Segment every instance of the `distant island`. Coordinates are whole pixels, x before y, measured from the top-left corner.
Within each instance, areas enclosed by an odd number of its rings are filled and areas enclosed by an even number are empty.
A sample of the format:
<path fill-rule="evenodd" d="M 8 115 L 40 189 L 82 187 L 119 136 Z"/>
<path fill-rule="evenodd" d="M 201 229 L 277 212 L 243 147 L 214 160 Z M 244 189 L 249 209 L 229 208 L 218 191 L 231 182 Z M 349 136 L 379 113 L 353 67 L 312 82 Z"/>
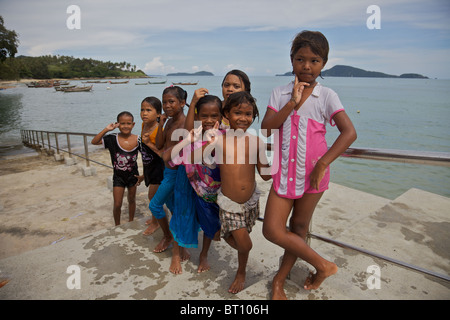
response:
<path fill-rule="evenodd" d="M 204 71 L 198 71 L 200 72 L 192 73 L 185 73 L 181 72 L 175 73 L 170 73 L 166 75 L 168 76 L 214 76 L 214 74 L 210 72 Z"/>
<path fill-rule="evenodd" d="M 322 71 L 322 76 L 337 77 L 360 77 L 383 78 L 397 78 L 420 79 L 428 79 L 428 77 L 419 74 L 413 73 L 406 73 L 399 76 L 387 74 L 381 72 L 369 71 L 349 66 L 341 65 L 337 65 L 327 70 Z M 284 74 L 279 74 L 275 76 L 292 76 L 292 72 L 288 72 Z"/>

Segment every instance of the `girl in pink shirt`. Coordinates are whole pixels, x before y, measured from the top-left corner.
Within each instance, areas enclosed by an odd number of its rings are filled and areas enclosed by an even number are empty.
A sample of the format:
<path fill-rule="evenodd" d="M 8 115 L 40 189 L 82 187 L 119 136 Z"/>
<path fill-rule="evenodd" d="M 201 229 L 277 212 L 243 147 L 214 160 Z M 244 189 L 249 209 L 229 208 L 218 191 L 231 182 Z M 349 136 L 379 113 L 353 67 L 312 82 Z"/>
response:
<path fill-rule="evenodd" d="M 260 127 L 267 130 L 269 135 L 278 130 L 274 140 L 273 183 L 267 202 L 263 228 L 264 236 L 270 241 L 284 248 L 285 253 L 280 267 L 272 282 L 272 299 L 286 299 L 283 287 L 285 280 L 298 257 L 314 266 L 316 273 L 309 276 L 304 283 L 304 288 L 308 290 L 318 288 L 325 278 L 337 272 L 337 265 L 323 258 L 306 244 L 305 240 L 313 212 L 323 193 L 328 188 L 329 176 L 329 165 L 352 144 L 356 137 L 356 132 L 337 95 L 334 91 L 319 84 L 316 80 L 327 62 L 329 48 L 327 39 L 320 32 L 304 31 L 297 35 L 292 44 L 290 56 L 295 80 L 291 83 L 273 90 L 265 116 Z M 327 123 L 337 126 L 340 134 L 329 150 L 325 138 Z M 292 209 L 290 229 L 286 230 L 287 220 Z"/>

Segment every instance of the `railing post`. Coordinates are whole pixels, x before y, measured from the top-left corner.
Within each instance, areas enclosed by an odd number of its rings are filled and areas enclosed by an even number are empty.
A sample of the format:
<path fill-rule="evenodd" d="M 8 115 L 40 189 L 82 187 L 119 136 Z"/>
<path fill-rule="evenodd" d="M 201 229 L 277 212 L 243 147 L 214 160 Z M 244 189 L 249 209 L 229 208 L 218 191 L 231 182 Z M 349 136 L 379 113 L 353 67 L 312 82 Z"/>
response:
<path fill-rule="evenodd" d="M 44 138 L 43 135 L 43 131 L 40 131 L 42 144 L 42 148 L 45 148 Z"/>
<path fill-rule="evenodd" d="M 51 151 L 50 136 L 50 132 L 47 132 L 48 149 L 48 154 L 51 154 L 52 150 Z"/>
<path fill-rule="evenodd" d="M 86 135 L 83 134 L 84 146 L 85 150 L 86 166 L 88 167 L 90 166 L 89 159 L 88 148 L 87 139 Z"/>
<path fill-rule="evenodd" d="M 36 144 L 34 146 L 35 150 L 36 149 L 40 148 L 39 141 L 39 136 L 37 131 L 35 129 L 34 132 L 36 135 Z"/>
<path fill-rule="evenodd" d="M 76 163 L 75 158 L 72 158 L 71 146 L 70 139 L 70 134 L 68 133 L 66 133 L 68 149 L 69 156 L 70 157 L 65 159 L 65 164 L 68 165 L 74 165 Z"/>
<path fill-rule="evenodd" d="M 81 169 L 84 176 L 88 176 L 95 175 L 96 173 L 96 168 L 94 167 L 90 167 L 89 164 L 88 145 L 87 141 L 87 137 L 84 133 L 83 136 L 83 138 L 85 151 L 86 167 Z"/>
<path fill-rule="evenodd" d="M 56 155 L 55 153 L 54 156 L 55 161 L 60 161 L 64 160 L 64 156 L 60 154 L 59 145 L 58 136 L 57 132 L 54 132 L 55 136 L 56 151 Z"/>
<path fill-rule="evenodd" d="M 59 146 L 57 134 L 55 131 L 55 136 L 56 150 L 57 154 L 59 155 L 60 151 L 59 153 Z"/>
<path fill-rule="evenodd" d="M 69 158 L 72 158 L 71 150 L 70 141 L 70 136 L 67 132 L 66 134 L 67 140 L 67 144 L 68 148 Z"/>

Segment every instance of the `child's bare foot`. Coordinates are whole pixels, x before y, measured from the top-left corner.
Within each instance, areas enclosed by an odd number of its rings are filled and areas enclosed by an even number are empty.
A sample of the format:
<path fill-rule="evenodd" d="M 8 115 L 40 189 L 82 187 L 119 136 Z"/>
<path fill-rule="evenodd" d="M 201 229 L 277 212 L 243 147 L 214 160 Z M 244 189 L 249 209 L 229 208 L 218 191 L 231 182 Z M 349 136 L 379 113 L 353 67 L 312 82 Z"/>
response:
<path fill-rule="evenodd" d="M 164 252 L 169 246 L 172 242 L 173 241 L 173 237 L 164 237 L 160 242 L 155 248 L 153 251 L 157 253 Z"/>
<path fill-rule="evenodd" d="M 338 269 L 338 268 L 335 264 L 331 262 L 327 262 L 326 266 L 325 266 L 324 270 L 319 270 L 314 274 L 310 272 L 310 274 L 305 281 L 304 285 L 304 289 L 309 290 L 313 289 L 317 289 L 326 278 L 336 273 Z"/>
<path fill-rule="evenodd" d="M 146 219 L 145 225 L 150 225 L 152 223 L 152 219 L 148 219 L 147 221 Z"/>
<path fill-rule="evenodd" d="M 198 273 L 201 273 L 209 270 L 210 268 L 210 266 L 208 262 L 207 257 L 206 255 L 200 255 L 199 260 Z"/>
<path fill-rule="evenodd" d="M 181 262 L 183 262 L 189 260 L 191 255 L 189 251 L 185 248 L 183 247 L 181 247 L 180 254 Z"/>
<path fill-rule="evenodd" d="M 152 234 L 159 228 L 159 224 L 157 223 L 151 223 L 153 222 L 146 224 L 149 226 L 147 228 L 143 233 L 144 236 L 147 236 Z"/>
<path fill-rule="evenodd" d="M 175 254 L 172 257 L 171 264 L 168 270 L 174 274 L 181 274 L 182 272 L 181 259 L 179 255 Z"/>
<path fill-rule="evenodd" d="M 277 275 L 274 276 L 272 283 L 272 300 L 287 300 L 287 298 L 284 289 L 284 280 L 278 279 Z"/>
<path fill-rule="evenodd" d="M 237 272 L 236 276 L 228 291 L 228 292 L 236 294 L 244 289 L 245 279 L 245 272 L 243 273 Z"/>

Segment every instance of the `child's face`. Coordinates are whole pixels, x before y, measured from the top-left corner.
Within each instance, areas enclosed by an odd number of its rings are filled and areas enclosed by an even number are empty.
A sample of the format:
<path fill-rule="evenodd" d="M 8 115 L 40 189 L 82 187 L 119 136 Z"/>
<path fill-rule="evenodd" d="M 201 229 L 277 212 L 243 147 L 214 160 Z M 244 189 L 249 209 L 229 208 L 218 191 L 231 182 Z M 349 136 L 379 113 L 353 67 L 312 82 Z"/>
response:
<path fill-rule="evenodd" d="M 135 124 L 132 117 L 128 115 L 122 115 L 119 119 L 119 128 L 118 126 L 119 131 L 123 134 L 131 134 L 131 132 Z"/>
<path fill-rule="evenodd" d="M 253 106 L 248 103 L 244 102 L 239 105 L 231 107 L 231 109 L 225 113 L 226 118 L 229 120 L 230 128 L 236 130 L 241 128 L 244 132 L 249 128 L 253 121 Z"/>
<path fill-rule="evenodd" d="M 181 101 L 175 96 L 169 93 L 167 93 L 163 95 L 163 102 L 162 100 L 163 105 L 163 109 L 165 113 L 168 117 L 173 117 L 181 112 L 185 104 L 185 100 Z"/>
<path fill-rule="evenodd" d="M 200 109 L 196 115 L 196 120 L 202 122 L 202 127 L 204 132 L 205 131 L 213 128 L 216 122 L 221 122 L 221 118 L 222 118 L 220 111 L 218 107 L 215 103 L 204 103 L 206 104 L 202 104 Z"/>
<path fill-rule="evenodd" d="M 240 78 L 237 76 L 232 74 L 228 74 L 223 83 L 222 89 L 222 93 L 225 101 L 226 99 L 227 101 L 228 96 L 236 92 L 244 91 L 245 89 L 244 85 Z"/>
<path fill-rule="evenodd" d="M 155 108 L 149 103 L 145 101 L 141 103 L 141 110 L 140 114 L 141 118 L 144 123 L 150 122 L 151 123 L 155 122 L 156 120 L 160 115 L 161 114 L 158 114 Z"/>
<path fill-rule="evenodd" d="M 310 47 L 302 47 L 297 51 L 293 57 L 292 62 L 293 69 L 294 73 L 300 81 L 301 81 L 313 84 L 316 80 L 319 75 L 325 64 L 324 60 L 319 56 L 311 51 Z"/>

